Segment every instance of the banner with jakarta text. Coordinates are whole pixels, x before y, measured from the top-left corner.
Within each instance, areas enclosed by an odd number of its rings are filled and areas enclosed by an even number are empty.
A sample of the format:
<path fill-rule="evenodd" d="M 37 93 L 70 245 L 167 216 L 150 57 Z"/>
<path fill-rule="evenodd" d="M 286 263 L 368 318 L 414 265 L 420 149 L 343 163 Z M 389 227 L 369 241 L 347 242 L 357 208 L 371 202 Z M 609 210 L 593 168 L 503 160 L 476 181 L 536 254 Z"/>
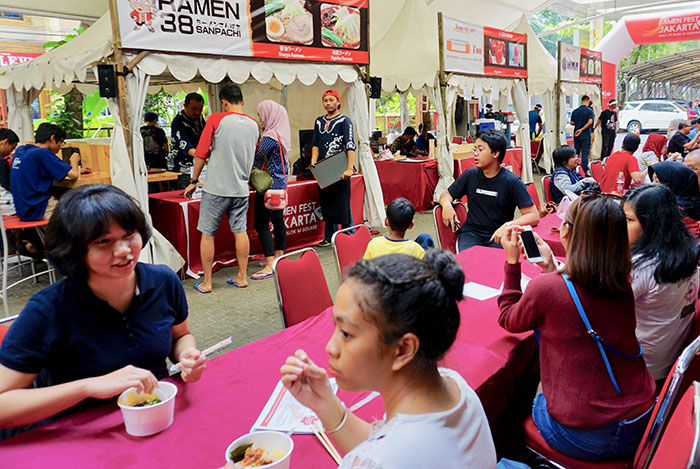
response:
<path fill-rule="evenodd" d="M 369 60 L 368 47 L 368 0 L 116 0 L 122 47 L 128 49 L 275 59 L 366 64 Z"/>
<path fill-rule="evenodd" d="M 527 36 L 523 34 L 510 32 L 469 23 L 452 18 L 443 16 L 442 26 L 443 32 L 443 50 L 445 62 L 445 71 L 472 74 L 523 78 L 527 78 Z"/>
<path fill-rule="evenodd" d="M 625 25 L 631 38 L 635 44 L 650 44 L 683 41 L 700 40 L 700 10 L 694 10 L 681 13 L 665 15 L 661 16 L 659 13 L 637 17 L 633 17 L 625 19 Z"/>
<path fill-rule="evenodd" d="M 0 66 L 8 66 L 15 65 L 29 61 L 36 57 L 42 55 L 38 53 L 28 53 L 5 51 L 0 51 Z"/>

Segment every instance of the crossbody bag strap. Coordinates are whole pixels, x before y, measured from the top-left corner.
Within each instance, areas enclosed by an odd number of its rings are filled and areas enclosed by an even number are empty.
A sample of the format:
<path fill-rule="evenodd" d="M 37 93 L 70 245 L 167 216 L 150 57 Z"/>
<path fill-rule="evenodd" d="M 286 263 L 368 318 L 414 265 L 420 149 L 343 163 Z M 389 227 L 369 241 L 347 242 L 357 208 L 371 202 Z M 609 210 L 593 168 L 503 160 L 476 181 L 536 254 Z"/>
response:
<path fill-rule="evenodd" d="M 288 184 L 287 179 L 287 169 L 285 166 L 284 161 L 283 150 L 281 146 L 281 142 L 278 131 L 275 131 L 277 138 L 282 167 L 285 178 L 285 188 L 286 188 Z"/>
<path fill-rule="evenodd" d="M 576 292 L 573 284 L 568 278 L 567 274 L 561 274 L 564 280 L 571 297 L 586 328 L 589 335 L 596 343 L 603 359 L 608 374 L 617 393 L 622 394 L 621 390 L 615 378 L 608 358 L 604 348 L 613 349 L 605 344 L 603 340 L 592 327 L 583 308 L 579 298 Z M 615 353 L 625 358 L 631 359 L 638 358 L 641 354 L 641 345 L 638 356 L 633 356 L 625 355 L 615 351 Z"/>

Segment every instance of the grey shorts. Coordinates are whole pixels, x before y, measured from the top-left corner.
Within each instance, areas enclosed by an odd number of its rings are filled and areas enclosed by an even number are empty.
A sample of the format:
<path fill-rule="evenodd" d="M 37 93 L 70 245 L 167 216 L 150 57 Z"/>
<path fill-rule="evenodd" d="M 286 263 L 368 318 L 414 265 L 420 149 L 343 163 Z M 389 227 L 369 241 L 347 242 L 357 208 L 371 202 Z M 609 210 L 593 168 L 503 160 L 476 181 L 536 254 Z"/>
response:
<path fill-rule="evenodd" d="M 245 232 L 247 228 L 247 214 L 249 202 L 249 197 L 228 197 L 213 195 L 203 191 L 201 199 L 199 218 L 197 230 L 213 237 L 217 232 L 224 214 L 228 217 L 230 228 L 233 233 Z"/>

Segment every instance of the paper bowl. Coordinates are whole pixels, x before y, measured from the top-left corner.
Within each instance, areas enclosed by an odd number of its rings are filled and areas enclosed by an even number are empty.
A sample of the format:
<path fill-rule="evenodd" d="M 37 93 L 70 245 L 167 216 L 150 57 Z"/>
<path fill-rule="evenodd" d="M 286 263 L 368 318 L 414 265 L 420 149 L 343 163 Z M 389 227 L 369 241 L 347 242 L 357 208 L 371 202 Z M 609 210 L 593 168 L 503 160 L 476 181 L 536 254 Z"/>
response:
<path fill-rule="evenodd" d="M 121 409 L 127 433 L 133 436 L 146 436 L 155 434 L 169 427 L 173 423 L 174 413 L 175 397 L 178 390 L 174 384 L 168 382 L 160 381 L 153 392 L 161 398 L 162 402 L 154 405 L 142 407 L 135 407 L 126 405 L 132 396 L 138 395 L 136 388 L 132 387 L 123 392 L 119 397 L 118 404 Z"/>
<path fill-rule="evenodd" d="M 242 445 L 253 444 L 253 448 L 262 447 L 269 451 L 278 450 L 285 455 L 273 463 L 257 467 L 269 469 L 289 469 L 290 465 L 290 459 L 294 445 L 291 437 L 282 433 L 271 431 L 261 431 L 259 432 L 250 433 L 240 437 L 231 443 L 226 450 L 225 456 L 226 462 L 231 462 L 230 453 L 236 448 Z"/>

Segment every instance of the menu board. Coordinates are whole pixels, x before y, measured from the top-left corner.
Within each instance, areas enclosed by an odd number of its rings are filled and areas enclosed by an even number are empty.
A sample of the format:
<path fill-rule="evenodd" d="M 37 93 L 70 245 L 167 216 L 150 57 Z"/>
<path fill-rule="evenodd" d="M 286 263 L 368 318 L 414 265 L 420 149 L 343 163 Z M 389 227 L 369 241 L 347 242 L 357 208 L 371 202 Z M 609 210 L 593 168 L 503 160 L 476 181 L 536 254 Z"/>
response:
<path fill-rule="evenodd" d="M 292 60 L 365 64 L 369 62 L 368 43 L 368 0 L 116 0 L 122 47 L 130 49 Z"/>
<path fill-rule="evenodd" d="M 443 32 L 443 49 L 446 71 L 472 74 L 523 78 L 527 78 L 527 35 L 472 24 L 443 16 L 442 24 Z"/>
<path fill-rule="evenodd" d="M 560 49 L 561 55 L 559 60 L 561 72 L 560 77 L 564 81 L 602 84 L 602 69 L 603 65 L 602 52 L 592 50 L 568 44 L 561 43 Z"/>

